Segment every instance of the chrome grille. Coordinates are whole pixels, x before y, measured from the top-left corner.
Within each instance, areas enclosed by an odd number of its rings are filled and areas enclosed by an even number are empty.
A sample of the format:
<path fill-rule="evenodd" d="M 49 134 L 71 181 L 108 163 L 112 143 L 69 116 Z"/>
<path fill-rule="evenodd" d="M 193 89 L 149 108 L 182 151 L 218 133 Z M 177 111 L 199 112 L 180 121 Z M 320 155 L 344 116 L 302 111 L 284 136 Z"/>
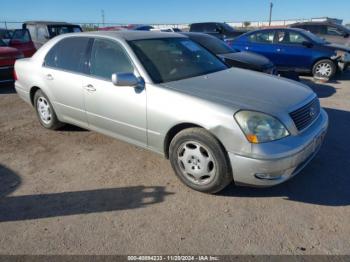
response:
<path fill-rule="evenodd" d="M 316 98 L 310 102 L 302 107 L 291 113 L 290 114 L 290 115 L 294 122 L 298 130 L 301 131 L 308 127 L 310 125 L 319 117 L 321 108 L 320 107 L 320 103 L 318 98 Z"/>

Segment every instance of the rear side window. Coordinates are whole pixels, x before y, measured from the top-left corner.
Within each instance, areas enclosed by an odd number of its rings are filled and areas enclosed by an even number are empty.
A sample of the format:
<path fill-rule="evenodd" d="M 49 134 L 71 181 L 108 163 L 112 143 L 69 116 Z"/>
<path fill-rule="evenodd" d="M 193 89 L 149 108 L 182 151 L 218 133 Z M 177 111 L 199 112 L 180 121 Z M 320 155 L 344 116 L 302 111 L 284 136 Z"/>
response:
<path fill-rule="evenodd" d="M 272 44 L 274 40 L 274 31 L 268 31 L 264 32 L 260 32 L 253 34 L 248 37 L 250 42 L 263 43 L 268 44 Z"/>
<path fill-rule="evenodd" d="M 134 67 L 124 49 L 121 45 L 113 41 L 104 39 L 95 39 L 92 49 L 91 53 L 90 66 L 90 75 L 105 79 L 111 79 L 112 74 L 117 73 L 130 73 L 134 72 Z"/>
<path fill-rule="evenodd" d="M 74 37 L 64 39 L 58 43 L 50 50 L 45 59 L 45 65 L 49 67 L 70 71 L 75 72 L 83 72 L 83 65 L 86 60 L 86 54 L 88 47 L 90 39 L 85 37 Z"/>

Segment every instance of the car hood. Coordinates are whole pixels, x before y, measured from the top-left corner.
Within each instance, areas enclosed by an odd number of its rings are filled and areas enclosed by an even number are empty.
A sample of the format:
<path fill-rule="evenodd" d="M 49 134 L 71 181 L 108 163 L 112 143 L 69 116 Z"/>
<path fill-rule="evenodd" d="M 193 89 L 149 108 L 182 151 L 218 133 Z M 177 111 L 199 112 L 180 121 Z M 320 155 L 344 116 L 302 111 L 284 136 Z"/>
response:
<path fill-rule="evenodd" d="M 20 54 L 20 53 L 16 48 L 8 47 L 0 47 L 0 56 L 3 57 L 9 57 L 13 58 Z"/>
<path fill-rule="evenodd" d="M 163 86 L 186 94 L 231 107 L 236 110 L 245 109 L 260 111 L 276 115 L 294 110 L 316 95 L 310 88 L 303 84 L 290 80 L 253 71 L 236 68 L 232 68 L 226 70 L 206 75 L 183 80 L 166 83 L 161 85 Z"/>
<path fill-rule="evenodd" d="M 262 69 L 268 68 L 273 66 L 273 63 L 267 58 L 261 55 L 256 54 L 251 52 L 238 52 L 234 53 L 224 54 L 218 55 L 221 57 L 225 59 L 235 60 L 236 61 L 250 65 L 254 67 L 258 67 Z"/>
<path fill-rule="evenodd" d="M 343 45 L 339 44 L 332 43 L 328 43 L 327 45 L 326 43 L 326 46 L 331 48 L 335 50 L 340 50 L 350 52 L 350 46 Z"/>

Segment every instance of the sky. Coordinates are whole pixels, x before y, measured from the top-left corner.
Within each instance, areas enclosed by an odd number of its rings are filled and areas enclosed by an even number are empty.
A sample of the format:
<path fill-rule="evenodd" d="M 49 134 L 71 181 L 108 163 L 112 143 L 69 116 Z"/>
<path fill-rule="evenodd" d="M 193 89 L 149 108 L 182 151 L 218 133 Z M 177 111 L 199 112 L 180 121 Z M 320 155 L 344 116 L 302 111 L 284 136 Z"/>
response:
<path fill-rule="evenodd" d="M 94 23 L 102 22 L 101 10 L 104 10 L 106 23 L 120 23 L 124 24 L 135 23 L 185 23 L 209 21 L 227 22 L 246 21 L 264 21 L 268 20 L 270 0 L 177 0 L 175 1 L 167 0 L 68 0 L 0 0 L 0 21 L 16 21 L 21 22 L 27 20 L 50 20 L 83 23 L 89 22 Z M 343 19 L 346 23 L 350 23 L 350 0 L 273 0 L 274 5 L 273 16 L 274 20 L 294 19 L 298 18 L 331 17 Z"/>

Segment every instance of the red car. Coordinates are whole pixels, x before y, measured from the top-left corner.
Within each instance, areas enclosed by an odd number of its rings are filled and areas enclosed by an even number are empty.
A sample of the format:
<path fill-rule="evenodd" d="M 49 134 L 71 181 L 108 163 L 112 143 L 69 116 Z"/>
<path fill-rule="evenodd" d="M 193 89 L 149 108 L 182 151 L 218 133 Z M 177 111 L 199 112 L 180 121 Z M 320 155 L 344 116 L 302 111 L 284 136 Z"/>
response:
<path fill-rule="evenodd" d="M 9 46 L 17 49 L 23 53 L 24 57 L 31 57 L 36 51 L 36 49 L 29 32 L 27 29 L 20 29 L 18 30 L 14 30 L 12 37 L 8 44 Z"/>
<path fill-rule="evenodd" d="M 4 41 L 0 39 L 0 84 L 13 82 L 13 70 L 16 59 L 22 58 L 25 56 L 18 49 L 7 46 L 7 45 Z"/>
<path fill-rule="evenodd" d="M 0 39 L 0 84 L 9 83 L 14 82 L 13 71 L 15 60 L 26 57 L 31 57 L 36 51 L 33 43 L 31 40 L 28 30 L 15 30 L 11 39 L 4 40 Z"/>

